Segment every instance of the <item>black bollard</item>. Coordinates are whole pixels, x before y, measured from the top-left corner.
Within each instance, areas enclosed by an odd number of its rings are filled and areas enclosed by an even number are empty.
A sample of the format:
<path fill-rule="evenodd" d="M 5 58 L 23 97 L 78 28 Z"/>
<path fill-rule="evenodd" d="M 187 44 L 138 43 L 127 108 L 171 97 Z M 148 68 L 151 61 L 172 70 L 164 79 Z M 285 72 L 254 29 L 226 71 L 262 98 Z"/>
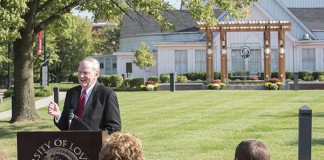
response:
<path fill-rule="evenodd" d="M 299 109 L 299 140 L 298 155 L 298 159 L 301 160 L 311 160 L 311 154 L 312 136 L 312 110 L 307 106 L 305 105 Z"/>
<path fill-rule="evenodd" d="M 58 104 L 59 106 L 59 87 L 55 86 L 53 89 L 54 93 L 54 102 Z"/>
<path fill-rule="evenodd" d="M 297 91 L 298 89 L 298 72 L 295 72 L 294 75 L 294 90 Z"/>
<path fill-rule="evenodd" d="M 170 90 L 171 92 L 175 92 L 175 86 L 176 78 L 176 74 L 174 73 L 170 73 Z"/>

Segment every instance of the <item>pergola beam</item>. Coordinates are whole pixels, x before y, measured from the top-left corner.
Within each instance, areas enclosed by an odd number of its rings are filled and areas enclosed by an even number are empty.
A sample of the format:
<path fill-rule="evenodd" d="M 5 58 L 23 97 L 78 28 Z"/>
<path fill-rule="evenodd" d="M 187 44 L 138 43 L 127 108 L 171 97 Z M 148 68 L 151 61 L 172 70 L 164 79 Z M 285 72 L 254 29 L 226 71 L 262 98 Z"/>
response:
<path fill-rule="evenodd" d="M 278 54 L 279 68 L 278 67 L 279 74 L 279 78 L 283 83 L 285 80 L 285 44 L 285 31 L 291 31 L 292 26 L 290 21 L 282 20 L 284 21 L 273 21 L 257 20 L 255 21 L 251 20 L 246 21 L 231 21 L 219 22 L 209 27 L 205 22 L 197 22 L 197 25 L 196 25 L 200 32 L 206 32 L 206 49 L 207 59 L 206 63 L 207 75 L 207 82 L 210 82 L 212 80 L 213 66 L 213 52 L 213 32 L 220 32 L 220 39 L 221 65 L 221 78 L 223 82 L 228 83 L 227 45 L 227 32 L 264 32 L 264 52 L 265 60 L 264 58 L 265 76 L 265 81 L 270 79 L 271 69 L 271 58 L 270 51 L 271 53 L 270 44 L 270 32 L 274 31 L 278 32 L 278 48 L 279 52 Z"/>
<path fill-rule="evenodd" d="M 228 21 L 226 22 L 219 22 L 213 25 L 208 27 L 208 25 L 204 22 L 197 22 L 197 23 L 196 27 L 200 29 L 199 32 L 204 32 L 206 27 L 207 28 L 213 32 L 227 31 L 234 32 L 249 32 L 262 31 L 262 33 L 266 29 L 269 31 L 282 31 L 282 30 L 286 31 L 290 31 L 291 29 L 291 22 L 287 21 Z"/>

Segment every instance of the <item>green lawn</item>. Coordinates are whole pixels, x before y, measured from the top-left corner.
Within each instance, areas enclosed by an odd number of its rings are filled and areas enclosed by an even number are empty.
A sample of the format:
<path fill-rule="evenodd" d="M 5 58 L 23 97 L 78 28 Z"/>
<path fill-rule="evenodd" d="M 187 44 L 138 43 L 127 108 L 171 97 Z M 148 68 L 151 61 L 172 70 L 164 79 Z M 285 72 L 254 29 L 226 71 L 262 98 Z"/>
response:
<path fill-rule="evenodd" d="M 312 154 L 312 160 L 318 160 L 323 159 L 324 151 L 324 91 L 319 90 L 305 91 L 292 91 L 282 90 L 278 91 L 264 90 L 260 91 L 254 90 L 247 90 L 243 91 L 233 90 L 203 90 L 199 91 L 181 91 L 171 92 L 167 91 L 147 92 L 117 92 L 119 100 L 123 126 L 123 131 L 132 133 L 138 136 L 142 141 L 146 159 L 153 160 L 233 160 L 235 149 L 238 143 L 243 139 L 254 138 L 261 140 L 266 143 L 271 153 L 271 159 L 276 160 L 294 160 L 298 159 L 298 116 L 299 110 L 302 106 L 306 105 L 311 108 L 313 113 Z M 8 124 L 9 119 L 5 120 L 0 120 L 0 141 L 1 147 L 10 154 L 11 159 L 16 159 L 16 132 L 23 131 L 50 131 L 57 130 L 52 123 L 52 118 L 48 116 L 46 108 L 38 110 L 39 115 L 44 119 L 42 123 L 17 124 L 13 125 Z"/>

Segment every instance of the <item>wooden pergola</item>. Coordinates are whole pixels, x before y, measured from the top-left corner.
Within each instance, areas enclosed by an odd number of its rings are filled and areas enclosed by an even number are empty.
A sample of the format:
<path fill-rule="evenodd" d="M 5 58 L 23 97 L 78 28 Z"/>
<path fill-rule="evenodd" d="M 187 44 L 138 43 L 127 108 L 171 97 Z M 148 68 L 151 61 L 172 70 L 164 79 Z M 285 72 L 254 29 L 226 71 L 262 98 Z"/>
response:
<path fill-rule="evenodd" d="M 271 71 L 270 36 L 270 32 L 278 32 L 278 60 L 279 66 L 278 70 L 279 76 L 278 78 L 283 82 L 285 81 L 285 35 L 285 31 L 291 31 L 291 22 L 287 21 L 273 21 L 257 20 L 255 21 L 250 20 L 246 21 L 231 21 L 219 22 L 209 27 L 205 22 L 197 22 L 197 26 L 200 32 L 206 32 L 206 68 L 207 72 L 206 77 L 207 82 L 211 82 L 214 77 L 214 68 L 213 55 L 214 51 L 213 32 L 220 32 L 220 42 L 221 64 L 221 79 L 223 83 L 228 83 L 228 77 L 227 40 L 227 32 L 264 32 L 264 80 L 267 81 L 271 78 Z"/>

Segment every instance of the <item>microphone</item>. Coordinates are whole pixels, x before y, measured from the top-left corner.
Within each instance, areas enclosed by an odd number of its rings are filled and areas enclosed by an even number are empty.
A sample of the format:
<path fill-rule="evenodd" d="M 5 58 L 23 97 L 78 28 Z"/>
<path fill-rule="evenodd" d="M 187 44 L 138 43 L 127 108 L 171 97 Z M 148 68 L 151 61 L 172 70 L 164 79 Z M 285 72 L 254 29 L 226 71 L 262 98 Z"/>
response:
<path fill-rule="evenodd" d="M 70 109 L 69 120 L 69 129 L 70 131 L 70 127 L 71 125 L 73 117 L 74 119 L 74 115 L 73 111 L 74 113 L 74 108 L 72 108 Z"/>
<path fill-rule="evenodd" d="M 77 95 L 76 93 L 73 93 L 73 98 L 72 96 L 70 110 L 68 124 L 68 128 L 70 131 L 70 127 L 72 123 L 72 119 L 75 117 L 74 112 L 75 106 L 73 106 L 77 104 L 77 98 L 78 100 Z"/>

